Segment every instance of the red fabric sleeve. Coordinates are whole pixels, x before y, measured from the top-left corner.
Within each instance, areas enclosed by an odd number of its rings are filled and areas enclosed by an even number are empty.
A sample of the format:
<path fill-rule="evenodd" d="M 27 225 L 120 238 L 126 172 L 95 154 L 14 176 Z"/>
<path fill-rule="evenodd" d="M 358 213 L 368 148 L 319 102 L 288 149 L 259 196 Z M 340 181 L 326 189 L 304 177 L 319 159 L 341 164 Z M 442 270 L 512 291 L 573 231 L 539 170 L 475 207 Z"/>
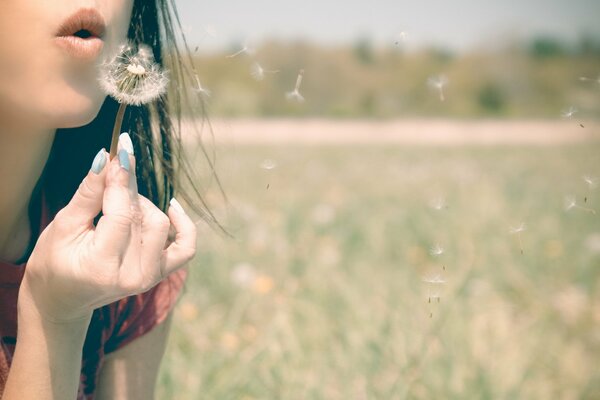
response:
<path fill-rule="evenodd" d="M 167 277 L 152 288 L 143 293 L 127 297 L 114 303 L 113 317 L 109 336 L 104 345 L 104 353 L 110 353 L 122 347 L 151 330 L 154 327 L 164 321 L 177 302 L 187 277 L 187 266 L 184 266 L 168 275 Z"/>

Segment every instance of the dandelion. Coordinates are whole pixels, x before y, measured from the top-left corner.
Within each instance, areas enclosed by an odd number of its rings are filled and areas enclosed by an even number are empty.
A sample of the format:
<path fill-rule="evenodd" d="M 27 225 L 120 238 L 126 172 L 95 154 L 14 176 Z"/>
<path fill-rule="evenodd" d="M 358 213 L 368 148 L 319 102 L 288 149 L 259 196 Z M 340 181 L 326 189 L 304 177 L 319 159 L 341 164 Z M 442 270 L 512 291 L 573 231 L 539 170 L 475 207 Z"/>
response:
<path fill-rule="evenodd" d="M 514 234 L 518 237 L 519 246 L 521 254 L 524 254 L 523 249 L 521 237 L 521 233 L 525 231 L 526 229 L 525 223 L 521 222 L 518 226 L 514 227 L 510 227 L 509 232 L 510 234 Z"/>
<path fill-rule="evenodd" d="M 301 69 L 297 77 L 296 84 L 294 90 L 286 93 L 286 98 L 291 101 L 294 100 L 301 103 L 305 101 L 304 97 L 300 94 L 299 90 L 303 77 L 304 71 L 305 70 Z"/>
<path fill-rule="evenodd" d="M 275 161 L 271 159 L 265 159 L 261 162 L 260 166 L 261 168 L 266 170 L 270 170 L 274 169 L 277 165 Z"/>
<path fill-rule="evenodd" d="M 128 41 L 119 47 L 119 52 L 112 59 L 102 64 L 100 68 L 99 83 L 104 92 L 117 100 L 120 104 L 115 121 L 110 150 L 110 157 L 113 158 L 116 154 L 118 139 L 125 110 L 128 104 L 137 106 L 148 103 L 158 98 L 166 92 L 168 81 L 167 75 L 155 61 L 151 48 L 143 44 L 136 46 Z"/>
<path fill-rule="evenodd" d="M 428 78 L 427 82 L 429 86 L 433 89 L 438 90 L 440 98 L 440 102 L 445 100 L 444 91 L 444 87 L 448 84 L 448 80 L 444 75 L 440 75 L 436 77 L 432 77 Z"/>
<path fill-rule="evenodd" d="M 572 106 L 570 106 L 569 109 L 561 111 L 561 116 L 564 118 L 568 118 L 568 119 L 572 118 L 573 115 L 578 112 L 578 110 Z"/>
<path fill-rule="evenodd" d="M 258 62 L 254 62 L 251 66 L 251 76 L 256 80 L 260 81 L 264 79 L 266 73 L 276 73 L 280 71 L 278 70 L 267 70 L 262 67 Z"/>
<path fill-rule="evenodd" d="M 566 196 L 565 199 L 565 209 L 566 211 L 570 211 L 572 209 L 577 208 L 590 213 L 595 214 L 596 212 L 595 210 L 581 206 L 577 203 L 575 196 Z"/>
<path fill-rule="evenodd" d="M 443 246 L 442 248 L 439 244 L 437 244 L 430 248 L 430 254 L 433 256 L 439 256 L 443 254 L 445 250 L 444 250 Z"/>
<path fill-rule="evenodd" d="M 226 58 L 232 58 L 236 57 L 241 54 L 245 53 L 249 55 L 254 55 L 255 51 L 254 47 L 250 46 L 249 42 L 245 41 L 242 48 L 238 51 L 230 55 L 227 55 Z"/>

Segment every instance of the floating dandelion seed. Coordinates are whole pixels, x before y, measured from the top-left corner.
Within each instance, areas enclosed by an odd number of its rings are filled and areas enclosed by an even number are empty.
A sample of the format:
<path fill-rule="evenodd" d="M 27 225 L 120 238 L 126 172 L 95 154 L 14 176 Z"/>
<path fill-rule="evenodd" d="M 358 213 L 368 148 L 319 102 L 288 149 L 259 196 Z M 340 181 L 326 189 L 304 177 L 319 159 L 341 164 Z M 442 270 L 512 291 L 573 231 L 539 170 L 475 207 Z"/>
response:
<path fill-rule="evenodd" d="M 278 70 L 267 70 L 262 67 L 258 62 L 254 62 L 251 66 L 251 76 L 255 79 L 259 81 L 264 79 L 266 73 L 277 73 L 280 71 Z"/>
<path fill-rule="evenodd" d="M 304 71 L 305 70 L 301 69 L 297 77 L 296 84 L 294 90 L 286 93 L 286 97 L 289 101 L 294 100 L 301 103 L 305 101 L 304 97 L 300 94 L 299 90 L 303 77 Z"/>
<path fill-rule="evenodd" d="M 520 251 L 522 255 L 524 253 L 522 244 L 521 233 L 525 231 L 526 229 L 525 223 L 521 222 L 518 226 L 514 227 L 510 227 L 509 232 L 516 235 L 518 239 Z"/>
<path fill-rule="evenodd" d="M 276 163 L 274 160 L 270 159 L 266 159 L 262 161 L 260 165 L 261 168 L 267 170 L 271 170 L 275 168 L 277 164 Z"/>
<path fill-rule="evenodd" d="M 581 209 L 583 211 L 589 212 L 596 215 L 596 211 L 592 209 L 581 206 L 577 203 L 575 196 L 566 196 L 565 199 L 565 210 L 568 211 L 575 208 Z"/>
<path fill-rule="evenodd" d="M 442 279 L 440 275 L 435 275 L 435 276 L 423 279 L 423 283 L 424 282 L 432 284 L 445 284 L 446 282 L 446 281 Z"/>
<path fill-rule="evenodd" d="M 397 38 L 395 41 L 395 45 L 399 45 L 400 43 L 401 42 L 406 41 L 407 33 L 403 31 L 401 31 L 401 32 L 397 34 Z"/>
<path fill-rule="evenodd" d="M 586 176 L 583 176 L 584 183 L 585 181 L 588 186 L 588 189 L 591 191 L 595 189 L 597 185 L 597 179 L 588 175 L 584 175 Z M 588 197 L 589 196 L 585 196 L 584 199 L 584 203 L 587 203 Z"/>
<path fill-rule="evenodd" d="M 583 178 L 584 182 L 587 184 L 589 189 L 592 190 L 596 188 L 597 186 L 598 181 L 597 178 L 589 176 L 590 175 L 584 175 Z"/>
<path fill-rule="evenodd" d="M 131 105 L 137 106 L 148 103 L 158 98 L 166 92 L 168 81 L 167 75 L 155 61 L 151 48 L 143 44 L 136 46 L 129 41 L 119 47 L 119 52 L 112 59 L 102 64 L 100 68 L 99 83 L 104 92 L 117 100 L 120 104 L 115 121 L 110 150 L 110 157 L 113 158 L 116 154 L 118 139 L 126 106 Z"/>
<path fill-rule="evenodd" d="M 433 89 L 437 90 L 439 93 L 440 101 L 444 101 L 445 100 L 444 91 L 444 87 L 448 84 L 448 80 L 444 75 L 440 75 L 436 77 L 432 77 L 428 78 L 427 82 L 429 86 Z"/>
<path fill-rule="evenodd" d="M 437 244 L 430 248 L 430 254 L 434 256 L 439 256 L 443 254 L 444 252 L 445 251 L 443 247 L 442 247 L 438 244 Z"/>
<path fill-rule="evenodd" d="M 569 109 L 561 111 L 561 116 L 564 118 L 568 118 L 568 119 L 572 118 L 573 115 L 579 111 L 575 108 L 576 107 L 570 106 Z"/>
<path fill-rule="evenodd" d="M 216 38 L 217 36 L 217 31 L 214 27 L 213 25 L 207 25 L 202 27 L 203 31 L 203 37 L 204 37 L 208 36 L 212 38 Z"/>
<path fill-rule="evenodd" d="M 232 58 L 236 57 L 241 54 L 245 53 L 249 55 L 254 55 L 255 51 L 254 47 L 250 46 L 247 40 L 243 45 L 242 49 L 230 55 L 227 55 L 226 58 Z"/>
<path fill-rule="evenodd" d="M 445 199 L 442 197 L 437 197 L 429 201 L 429 206 L 433 209 L 439 211 L 447 207 Z"/>
<path fill-rule="evenodd" d="M 580 82 L 581 81 L 586 82 L 592 82 L 596 83 L 600 85 L 600 74 L 598 77 L 594 79 L 595 78 L 583 77 L 585 76 L 579 77 Z"/>
<path fill-rule="evenodd" d="M 209 97 L 211 93 L 210 90 L 207 89 L 203 87 L 201 83 L 197 74 L 194 74 L 194 77 L 196 82 L 196 86 L 193 88 L 195 92 L 196 92 L 202 95 Z"/>

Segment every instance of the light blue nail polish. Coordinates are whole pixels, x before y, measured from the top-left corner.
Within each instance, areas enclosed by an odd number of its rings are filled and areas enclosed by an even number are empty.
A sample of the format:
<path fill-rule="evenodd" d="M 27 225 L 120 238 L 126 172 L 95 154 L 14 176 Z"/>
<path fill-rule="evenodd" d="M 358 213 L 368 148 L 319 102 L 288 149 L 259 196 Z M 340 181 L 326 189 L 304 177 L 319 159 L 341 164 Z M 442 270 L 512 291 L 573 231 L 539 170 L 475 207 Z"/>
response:
<path fill-rule="evenodd" d="M 129 171 L 130 169 L 129 155 L 127 151 L 123 148 L 119 150 L 118 154 L 119 162 L 120 166 L 124 168 L 125 170 Z"/>
<path fill-rule="evenodd" d="M 97 154 L 94 159 L 91 167 L 91 171 L 95 174 L 97 175 L 101 172 L 104 167 L 106 163 L 106 153 L 103 147 Z"/>

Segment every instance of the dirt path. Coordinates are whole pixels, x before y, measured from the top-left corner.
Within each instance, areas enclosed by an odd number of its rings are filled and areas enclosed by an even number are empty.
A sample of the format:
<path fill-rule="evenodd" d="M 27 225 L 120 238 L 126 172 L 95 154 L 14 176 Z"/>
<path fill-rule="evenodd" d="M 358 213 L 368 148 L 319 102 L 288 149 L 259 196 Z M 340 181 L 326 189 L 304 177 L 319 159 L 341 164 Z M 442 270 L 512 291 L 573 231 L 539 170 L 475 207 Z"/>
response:
<path fill-rule="evenodd" d="M 454 145 L 473 144 L 486 145 L 509 144 L 527 144 L 544 145 L 596 141 L 600 140 L 600 121 L 548 120 L 507 121 L 497 120 L 442 120 L 422 119 L 377 121 L 361 120 L 293 119 L 235 119 L 233 120 L 212 120 L 216 142 L 226 144 L 320 144 L 353 143 L 357 144 L 380 143 L 414 144 L 419 145 Z M 185 138 L 193 137 L 193 124 L 189 122 L 184 124 Z M 204 139 L 210 136 L 205 132 Z"/>

